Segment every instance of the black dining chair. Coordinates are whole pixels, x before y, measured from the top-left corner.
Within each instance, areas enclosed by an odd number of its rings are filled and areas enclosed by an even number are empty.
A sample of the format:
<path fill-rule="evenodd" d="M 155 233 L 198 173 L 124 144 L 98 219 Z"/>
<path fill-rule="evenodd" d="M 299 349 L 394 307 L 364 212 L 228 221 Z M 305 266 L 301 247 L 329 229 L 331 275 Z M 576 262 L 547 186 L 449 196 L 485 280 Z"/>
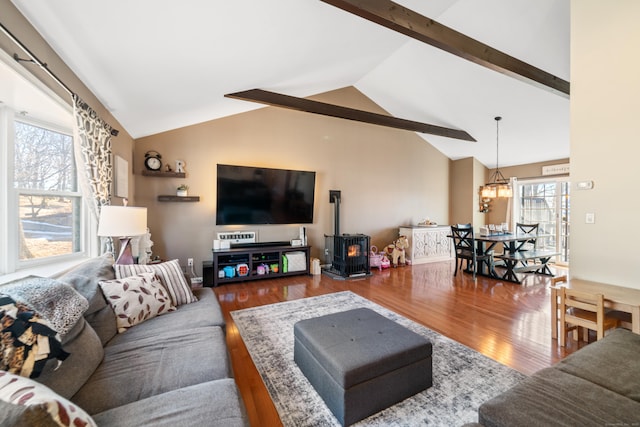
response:
<path fill-rule="evenodd" d="M 528 240 L 521 246 L 519 250 L 534 250 L 537 246 L 536 242 L 538 238 L 538 229 L 541 225 L 537 223 L 533 224 L 527 224 L 520 222 L 516 222 L 516 234 L 531 234 L 536 237 Z"/>
<path fill-rule="evenodd" d="M 475 280 L 479 262 L 486 262 L 490 270 L 493 271 L 494 265 L 493 251 L 483 254 L 479 254 L 474 235 L 473 227 L 469 224 L 458 224 L 455 226 L 451 225 L 451 235 L 454 243 L 456 262 L 456 266 L 454 272 L 454 277 L 457 273 L 458 269 L 462 269 L 463 260 L 467 260 L 467 270 L 471 270 L 473 274 L 473 279 Z"/>
<path fill-rule="evenodd" d="M 518 248 L 518 252 L 527 251 L 534 251 L 537 247 L 537 240 L 539 229 L 539 223 L 535 223 L 529 224 L 516 222 L 516 234 L 530 234 L 535 236 L 535 238 L 522 242 Z M 525 266 L 529 263 L 525 260 L 524 260 L 520 262 Z"/>

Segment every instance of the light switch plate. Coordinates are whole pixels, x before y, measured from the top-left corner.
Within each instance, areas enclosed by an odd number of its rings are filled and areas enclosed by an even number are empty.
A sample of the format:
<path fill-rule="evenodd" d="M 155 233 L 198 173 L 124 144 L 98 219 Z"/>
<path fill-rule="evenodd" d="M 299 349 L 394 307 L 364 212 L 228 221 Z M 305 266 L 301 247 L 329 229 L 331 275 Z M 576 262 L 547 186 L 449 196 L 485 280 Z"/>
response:
<path fill-rule="evenodd" d="M 593 213 L 586 213 L 585 218 L 585 223 L 590 224 L 594 224 L 595 222 L 595 214 Z"/>

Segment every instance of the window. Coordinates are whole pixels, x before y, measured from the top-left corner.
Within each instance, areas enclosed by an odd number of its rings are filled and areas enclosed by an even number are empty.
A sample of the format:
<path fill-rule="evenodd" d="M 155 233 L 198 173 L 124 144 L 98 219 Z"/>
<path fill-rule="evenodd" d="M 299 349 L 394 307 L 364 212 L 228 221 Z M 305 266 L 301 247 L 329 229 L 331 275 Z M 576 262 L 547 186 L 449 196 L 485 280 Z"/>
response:
<path fill-rule="evenodd" d="M 77 190 L 77 173 L 73 153 L 73 139 L 71 134 L 19 120 L 14 120 L 14 188 L 17 192 L 17 197 L 19 250 L 18 257 L 20 262 L 30 260 L 77 253 L 82 251 L 81 215 L 82 209 L 81 196 Z"/>
<path fill-rule="evenodd" d="M 88 223 L 83 200 L 78 184 L 78 172 L 74 160 L 72 131 L 73 115 L 69 101 L 64 101 L 22 68 L 15 65 L 15 61 L 0 50 L 0 275 L 17 272 L 28 268 L 68 261 L 85 255 Z"/>
<path fill-rule="evenodd" d="M 542 179 L 519 182 L 517 195 L 519 200 L 514 206 L 514 215 L 516 221 L 529 224 L 538 223 L 539 227 L 538 231 L 539 237 L 537 245 L 541 249 L 558 251 L 562 254 L 556 258 L 556 262 L 565 265 L 569 262 L 570 205 L 570 183 L 565 179 Z"/>

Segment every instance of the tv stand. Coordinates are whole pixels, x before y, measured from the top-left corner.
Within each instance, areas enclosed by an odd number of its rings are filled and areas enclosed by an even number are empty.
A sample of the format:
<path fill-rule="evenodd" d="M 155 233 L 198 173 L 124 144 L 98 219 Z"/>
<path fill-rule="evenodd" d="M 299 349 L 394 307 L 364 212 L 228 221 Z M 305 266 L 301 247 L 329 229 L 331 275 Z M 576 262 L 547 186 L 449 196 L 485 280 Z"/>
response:
<path fill-rule="evenodd" d="M 230 249 L 212 250 L 213 257 L 212 261 L 203 261 L 203 285 L 208 287 L 232 283 L 254 280 L 274 278 L 305 274 L 310 274 L 310 246 L 293 246 L 276 242 L 265 243 L 251 244 L 251 246 L 234 247 Z M 283 271 L 285 267 L 282 256 L 293 252 L 301 252 L 305 254 L 304 269 L 296 269 L 296 271 Z M 234 270 L 234 277 L 229 277 L 225 272 L 225 268 Z M 246 267 L 246 275 L 238 274 L 238 265 L 242 271 Z"/>

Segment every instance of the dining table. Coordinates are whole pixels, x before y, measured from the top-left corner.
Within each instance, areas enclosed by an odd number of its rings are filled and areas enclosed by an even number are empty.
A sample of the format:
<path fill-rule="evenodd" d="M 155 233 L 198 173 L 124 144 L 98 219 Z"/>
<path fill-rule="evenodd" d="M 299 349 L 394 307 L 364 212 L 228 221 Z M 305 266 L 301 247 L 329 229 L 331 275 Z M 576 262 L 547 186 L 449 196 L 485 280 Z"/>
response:
<path fill-rule="evenodd" d="M 631 314 L 631 322 L 632 332 L 640 335 L 640 289 L 596 282 L 579 279 L 571 279 L 561 285 L 550 287 L 551 309 L 551 316 L 552 338 L 557 339 L 559 326 L 558 307 L 559 309 L 558 291 L 561 287 L 565 287 L 593 294 L 603 294 L 604 298 L 605 307 L 627 313 Z"/>
<path fill-rule="evenodd" d="M 476 243 L 478 255 L 482 255 L 494 250 L 498 244 L 501 244 L 503 249 L 504 266 L 507 270 L 502 274 L 495 270 L 495 266 L 485 262 L 479 263 L 477 273 L 498 279 L 517 283 L 521 283 L 520 279 L 517 275 L 518 269 L 515 262 L 512 258 L 522 249 L 525 244 L 531 242 L 535 243 L 538 236 L 534 234 L 527 233 L 509 232 L 503 232 L 486 235 L 479 235 L 474 236 Z M 558 253 L 547 251 L 543 252 L 539 251 L 535 255 L 545 255 L 533 257 L 536 259 L 543 259 L 544 261 L 542 265 L 528 267 L 523 269 L 549 275 L 551 274 L 546 264 L 552 256 L 553 258 Z M 526 256 L 522 259 L 526 260 Z"/>
<path fill-rule="evenodd" d="M 477 247 L 485 253 L 494 249 L 497 244 L 502 244 L 504 250 L 513 253 L 519 250 L 525 243 L 533 241 L 534 243 L 537 238 L 536 234 L 520 233 L 501 232 L 499 233 L 484 235 L 479 234 L 474 236 L 476 241 L 482 244 Z"/>

